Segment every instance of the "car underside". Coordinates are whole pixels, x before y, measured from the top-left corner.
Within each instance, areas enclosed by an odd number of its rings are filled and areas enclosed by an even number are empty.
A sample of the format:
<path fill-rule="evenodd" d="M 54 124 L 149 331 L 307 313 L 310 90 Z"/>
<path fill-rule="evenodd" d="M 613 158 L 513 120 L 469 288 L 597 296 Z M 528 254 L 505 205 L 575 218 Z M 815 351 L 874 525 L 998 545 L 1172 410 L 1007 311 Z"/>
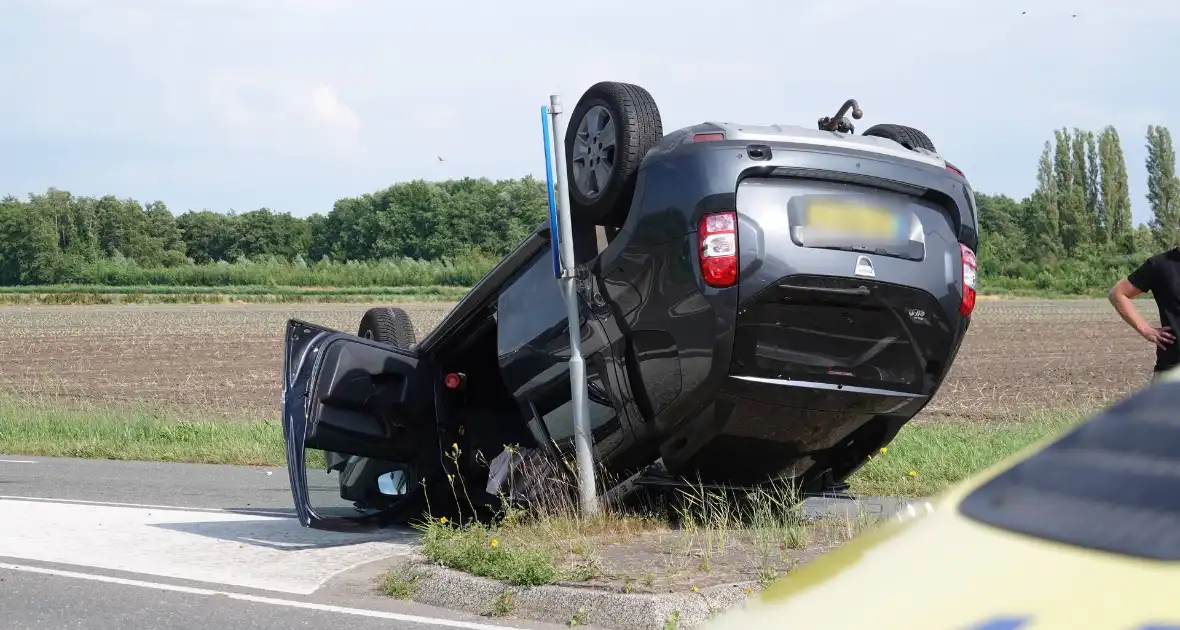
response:
<path fill-rule="evenodd" d="M 611 500 L 624 500 L 638 489 L 653 491 L 701 484 L 739 490 L 787 480 L 806 493 L 844 492 L 843 483 L 930 401 L 955 359 L 974 306 L 976 227 L 974 198 L 964 175 L 936 154 L 924 134 L 908 127 L 881 124 L 856 137 L 843 111 L 814 129 L 706 123 L 665 134 L 650 94 L 638 86 L 605 82 L 589 89 L 572 112 L 566 140 L 574 231 L 581 352 L 585 359 L 593 456 Z M 567 307 L 553 275 L 548 220 L 504 258 L 420 341 L 404 310 L 384 307 L 369 310 L 355 335 L 295 320 L 288 323 L 284 383 L 284 424 L 293 492 L 303 525 L 323 527 L 397 522 L 423 513 L 493 512 L 503 501 L 542 501 L 562 493 L 574 447 Z"/>

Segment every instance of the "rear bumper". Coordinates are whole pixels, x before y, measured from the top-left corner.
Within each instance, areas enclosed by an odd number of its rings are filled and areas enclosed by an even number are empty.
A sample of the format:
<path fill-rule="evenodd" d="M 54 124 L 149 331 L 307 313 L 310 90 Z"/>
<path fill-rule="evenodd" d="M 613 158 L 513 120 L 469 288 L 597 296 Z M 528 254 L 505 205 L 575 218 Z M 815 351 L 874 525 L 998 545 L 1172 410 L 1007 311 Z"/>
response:
<path fill-rule="evenodd" d="M 714 393 L 714 402 L 694 418 L 682 424 L 660 452 L 670 472 L 690 475 L 710 484 L 749 485 L 780 477 L 799 478 L 805 485 L 845 479 L 894 436 L 936 393 L 958 349 L 963 321 L 948 315 L 932 295 L 919 289 L 856 278 L 797 275 L 782 278 L 738 305 L 728 372 Z"/>
<path fill-rule="evenodd" d="M 777 395 L 787 406 L 798 407 L 787 401 L 865 399 L 891 399 L 901 395 L 927 398 L 933 395 L 946 373 L 961 337 L 959 316 L 950 316 L 937 298 L 922 289 L 860 278 L 799 274 L 781 278 L 742 302 L 738 309 L 729 375 L 744 383 L 778 384 L 777 392 L 811 391 L 807 396 L 791 393 Z M 874 413 L 893 413 L 882 408 Z M 811 404 L 802 408 L 820 409 Z"/>

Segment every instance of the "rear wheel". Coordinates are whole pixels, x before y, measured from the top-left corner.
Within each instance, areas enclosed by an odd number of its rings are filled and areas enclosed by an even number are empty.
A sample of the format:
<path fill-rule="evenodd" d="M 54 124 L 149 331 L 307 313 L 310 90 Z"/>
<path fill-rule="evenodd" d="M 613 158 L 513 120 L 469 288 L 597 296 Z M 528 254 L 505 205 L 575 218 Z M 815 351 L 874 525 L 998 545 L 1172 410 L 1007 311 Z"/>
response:
<path fill-rule="evenodd" d="M 608 81 L 595 84 L 584 93 L 571 113 L 564 141 L 570 185 L 571 218 L 583 228 L 588 225 L 621 226 L 630 208 L 640 163 L 643 157 L 663 136 L 662 119 L 653 98 L 647 90 L 637 85 Z"/>
<path fill-rule="evenodd" d="M 936 152 L 934 145 L 928 136 L 923 132 L 915 128 L 894 124 L 877 124 L 864 131 L 862 135 L 880 137 L 894 141 L 911 150 L 922 148 L 932 152 Z"/>

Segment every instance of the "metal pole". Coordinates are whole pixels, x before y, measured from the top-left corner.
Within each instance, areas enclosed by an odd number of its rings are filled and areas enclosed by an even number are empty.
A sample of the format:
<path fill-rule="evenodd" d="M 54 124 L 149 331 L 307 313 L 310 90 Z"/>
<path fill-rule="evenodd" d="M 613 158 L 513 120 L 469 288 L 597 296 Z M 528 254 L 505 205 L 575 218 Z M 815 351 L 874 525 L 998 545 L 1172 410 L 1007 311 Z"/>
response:
<path fill-rule="evenodd" d="M 597 515 L 599 506 L 591 445 L 592 436 L 589 425 L 587 391 L 584 360 L 581 352 L 580 339 L 581 330 L 576 282 L 576 268 L 570 211 L 569 193 L 564 144 L 565 129 L 560 95 L 550 95 L 551 132 L 554 136 L 552 144 L 555 160 L 558 195 L 558 216 L 562 273 L 560 280 L 566 301 L 570 340 L 569 368 L 575 433 L 576 456 L 582 513 L 587 516 Z"/>

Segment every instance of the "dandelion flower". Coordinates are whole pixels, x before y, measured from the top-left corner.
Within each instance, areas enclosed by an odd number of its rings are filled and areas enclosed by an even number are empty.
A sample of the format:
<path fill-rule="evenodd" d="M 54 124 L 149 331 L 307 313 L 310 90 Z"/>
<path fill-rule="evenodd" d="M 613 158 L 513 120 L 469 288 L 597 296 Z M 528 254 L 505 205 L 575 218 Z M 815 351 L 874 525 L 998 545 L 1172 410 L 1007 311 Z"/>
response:
<path fill-rule="evenodd" d="M 498 539 L 493 538 L 495 539 L 491 539 L 490 546 L 494 548 L 498 546 L 499 542 Z"/>
<path fill-rule="evenodd" d="M 879 453 L 884 454 L 888 451 L 887 447 L 882 447 L 879 449 Z"/>
<path fill-rule="evenodd" d="M 447 524 L 448 520 L 445 516 L 443 517 L 441 517 L 439 521 L 441 525 L 442 524 Z"/>
<path fill-rule="evenodd" d="M 453 450 L 458 450 L 459 447 L 458 447 L 457 443 L 453 443 L 452 446 Z"/>
<path fill-rule="evenodd" d="M 915 471 L 909 471 L 911 472 L 907 473 L 909 477 L 913 478 L 917 476 L 918 473 Z"/>

